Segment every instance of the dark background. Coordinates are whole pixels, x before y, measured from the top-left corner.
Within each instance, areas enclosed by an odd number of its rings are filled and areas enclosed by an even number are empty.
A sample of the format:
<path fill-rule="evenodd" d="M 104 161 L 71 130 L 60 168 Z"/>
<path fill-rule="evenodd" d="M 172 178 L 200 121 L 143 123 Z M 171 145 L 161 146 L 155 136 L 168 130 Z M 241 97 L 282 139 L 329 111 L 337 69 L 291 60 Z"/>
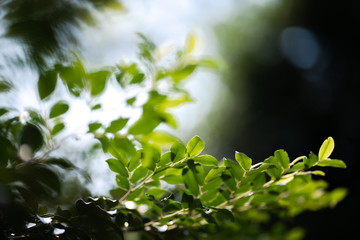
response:
<path fill-rule="evenodd" d="M 330 135 L 335 139 L 335 150 L 331 157 L 344 160 L 348 169 L 326 169 L 326 179 L 329 183 L 329 189 L 346 186 L 349 195 L 333 209 L 327 209 L 316 212 L 307 212 L 297 217 L 292 223 L 296 226 L 303 226 L 307 231 L 306 239 L 350 239 L 358 235 L 359 197 L 359 189 L 357 173 L 360 159 L 360 113 L 359 109 L 360 103 L 360 33 L 360 1 L 347 1 L 343 2 L 322 0 L 310 1 L 284 1 L 275 8 L 264 10 L 260 15 L 261 19 L 254 23 L 255 34 L 243 30 L 245 18 L 240 16 L 228 24 L 218 26 L 217 29 L 224 58 L 229 62 L 229 71 L 226 77 L 226 82 L 232 94 L 227 107 L 223 107 L 219 123 L 213 130 L 211 136 L 217 144 L 222 143 L 216 156 L 227 156 L 237 150 L 248 154 L 256 161 L 262 160 L 273 154 L 274 149 L 285 148 L 292 158 L 309 153 L 310 150 L 317 152 L 322 142 Z M 284 55 L 279 44 L 282 31 L 290 27 L 300 27 L 310 32 L 315 36 L 321 51 L 319 58 L 313 66 L 305 69 L 294 65 Z"/>

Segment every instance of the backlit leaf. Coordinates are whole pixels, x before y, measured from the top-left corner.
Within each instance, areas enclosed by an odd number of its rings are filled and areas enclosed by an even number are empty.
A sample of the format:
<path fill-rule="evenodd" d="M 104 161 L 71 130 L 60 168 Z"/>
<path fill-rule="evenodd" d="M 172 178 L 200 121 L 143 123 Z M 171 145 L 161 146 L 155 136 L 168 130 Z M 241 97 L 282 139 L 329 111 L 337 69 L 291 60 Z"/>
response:
<path fill-rule="evenodd" d="M 217 159 L 210 155 L 200 155 L 202 156 L 198 156 L 191 159 L 193 159 L 195 163 L 199 163 L 203 165 L 210 166 L 218 166 L 218 162 Z"/>
<path fill-rule="evenodd" d="M 320 148 L 318 156 L 319 158 L 319 160 L 324 160 L 328 158 L 331 154 L 334 149 L 334 141 L 332 137 L 328 137 L 323 143 Z"/>
<path fill-rule="evenodd" d="M 242 168 L 247 171 L 248 170 L 249 170 L 252 164 L 252 162 L 251 158 L 249 158 L 246 154 L 238 152 L 236 152 L 235 155 L 236 160 L 237 160 Z"/>
<path fill-rule="evenodd" d="M 192 157 L 196 156 L 201 153 L 205 146 L 205 144 L 203 140 L 200 137 L 196 136 L 189 141 L 186 148 L 188 157 Z"/>
<path fill-rule="evenodd" d="M 345 168 L 346 168 L 346 164 L 341 160 L 332 160 L 334 159 L 328 160 L 329 159 L 325 160 L 320 160 L 317 165 L 322 167 L 326 167 L 326 166 L 330 167 Z"/>

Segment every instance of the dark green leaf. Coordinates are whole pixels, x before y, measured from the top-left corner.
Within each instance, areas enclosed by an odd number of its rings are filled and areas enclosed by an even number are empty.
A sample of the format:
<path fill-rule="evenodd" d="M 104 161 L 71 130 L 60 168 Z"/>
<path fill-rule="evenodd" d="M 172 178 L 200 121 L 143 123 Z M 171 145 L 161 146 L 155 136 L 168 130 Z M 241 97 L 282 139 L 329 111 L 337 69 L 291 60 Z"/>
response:
<path fill-rule="evenodd" d="M 167 191 L 163 189 L 156 188 L 153 188 L 149 189 L 145 192 L 148 194 L 153 196 L 157 199 L 162 197 L 166 192 L 167 194 Z"/>
<path fill-rule="evenodd" d="M 8 113 L 8 109 L 4 108 L 0 108 L 0 116 L 4 115 L 4 114 Z"/>
<path fill-rule="evenodd" d="M 109 167 L 112 171 L 120 174 L 125 177 L 129 177 L 128 172 L 127 170 L 121 161 L 117 159 L 112 158 L 105 161 L 108 163 Z"/>
<path fill-rule="evenodd" d="M 210 155 L 200 155 L 202 156 L 198 156 L 191 159 L 193 159 L 195 163 L 199 163 L 203 165 L 210 166 L 218 166 L 218 162 L 217 159 Z"/>
<path fill-rule="evenodd" d="M 57 102 L 55 105 L 54 104 L 50 111 L 49 118 L 54 118 L 59 116 L 65 113 L 69 110 L 69 106 L 66 102 L 62 101 Z"/>
<path fill-rule="evenodd" d="M 334 149 L 334 141 L 332 137 L 328 137 L 323 143 L 320 148 L 318 156 L 319 158 L 319 160 L 324 160 L 328 158 L 331 154 Z"/>
<path fill-rule="evenodd" d="M 163 208 L 163 212 L 165 213 L 169 213 L 181 210 L 182 208 L 182 207 L 181 203 L 173 201 L 173 202 L 167 205 Z"/>
<path fill-rule="evenodd" d="M 41 131 L 34 125 L 28 123 L 28 124 L 25 125 L 22 131 L 20 142 L 21 145 L 26 144 L 31 147 L 32 151 L 34 152 L 40 149 L 41 146 L 43 145 L 44 141 Z"/>
<path fill-rule="evenodd" d="M 236 160 L 237 160 L 242 168 L 247 171 L 248 170 L 249 170 L 252 164 L 252 162 L 251 158 L 249 158 L 246 154 L 238 152 L 236 152 L 235 155 Z"/>
<path fill-rule="evenodd" d="M 189 141 L 186 148 L 188 157 L 192 157 L 196 156 L 201 153 L 205 146 L 205 144 L 203 140 L 200 137 L 196 136 Z"/>
<path fill-rule="evenodd" d="M 115 133 L 121 130 L 127 123 L 129 119 L 127 118 L 120 118 L 111 122 L 109 127 L 106 128 L 106 132 Z"/>
<path fill-rule="evenodd" d="M 9 82 L 1 80 L 0 81 L 0 93 L 9 91 L 12 87 L 12 86 Z"/>
<path fill-rule="evenodd" d="M 325 160 L 320 160 L 317 165 L 323 167 L 329 166 L 329 167 L 346 168 L 346 164 L 341 160 L 332 160 L 334 159 L 328 160 L 329 159 Z"/>
<path fill-rule="evenodd" d="M 41 101 L 42 100 L 49 96 L 55 89 L 57 81 L 57 77 L 58 75 L 56 71 L 52 70 L 50 71 L 48 71 L 43 74 L 40 74 L 38 82 L 38 90 Z"/>

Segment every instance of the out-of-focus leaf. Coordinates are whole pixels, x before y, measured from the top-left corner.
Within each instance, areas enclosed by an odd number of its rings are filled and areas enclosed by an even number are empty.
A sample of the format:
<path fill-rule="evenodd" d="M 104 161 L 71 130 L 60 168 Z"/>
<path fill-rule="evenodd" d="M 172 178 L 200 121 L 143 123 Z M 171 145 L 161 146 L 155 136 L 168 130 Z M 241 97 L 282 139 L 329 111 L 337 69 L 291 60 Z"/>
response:
<path fill-rule="evenodd" d="M 28 124 L 25 125 L 21 134 L 20 145 L 26 144 L 31 147 L 32 151 L 34 152 L 40 149 L 44 142 L 43 136 L 40 130 L 34 125 L 28 123 Z"/>
<path fill-rule="evenodd" d="M 92 133 L 94 132 L 102 126 L 102 124 L 98 122 L 93 122 L 94 123 L 90 123 L 88 126 L 89 130 L 87 131 Z"/>
<path fill-rule="evenodd" d="M 185 67 L 178 69 L 172 72 L 171 72 L 170 76 L 171 76 L 175 83 L 177 83 L 190 76 L 194 71 L 197 67 L 197 65 L 195 64 L 189 64 L 191 65 L 186 65 Z"/>
<path fill-rule="evenodd" d="M 55 89 L 58 75 L 56 71 L 52 70 L 51 70 L 41 74 L 40 74 L 38 82 L 38 90 L 41 101 L 42 100 L 49 96 Z"/>
<path fill-rule="evenodd" d="M 99 71 L 88 74 L 87 78 L 88 77 L 90 85 L 90 91 L 92 96 L 97 96 L 103 92 L 105 88 L 106 84 L 108 80 L 111 75 L 111 73 L 110 71 L 102 70 L 103 71 Z"/>
<path fill-rule="evenodd" d="M 117 159 L 112 158 L 105 161 L 108 163 L 110 169 L 114 172 L 118 173 L 123 176 L 125 177 L 129 177 L 128 172 L 127 170 L 121 161 Z"/>
<path fill-rule="evenodd" d="M 147 176 L 147 175 L 149 171 L 147 168 L 141 166 L 137 168 L 133 173 L 130 179 L 131 183 L 135 184 L 136 183 L 140 180 Z"/>
<path fill-rule="evenodd" d="M 167 133 L 159 131 L 154 131 L 141 138 L 144 140 L 148 142 L 149 142 L 160 145 L 161 146 L 166 147 L 180 140 L 177 139 L 177 138 Z"/>
<path fill-rule="evenodd" d="M 341 160 L 337 160 L 331 159 L 332 160 L 325 159 L 327 160 L 320 160 L 317 165 L 323 167 L 329 166 L 329 167 L 346 168 L 346 164 Z"/>
<path fill-rule="evenodd" d="M 136 97 L 133 97 L 128 99 L 127 98 L 126 103 L 131 106 L 132 105 L 135 103 L 136 99 Z"/>
<path fill-rule="evenodd" d="M 149 189 L 145 192 L 148 194 L 153 196 L 157 199 L 162 197 L 166 192 L 167 194 L 167 191 L 163 189 L 156 188 L 153 188 Z"/>
<path fill-rule="evenodd" d="M 131 172 L 137 168 L 137 166 L 139 166 L 141 162 L 140 159 L 143 151 L 141 150 L 137 150 L 135 155 L 133 155 L 130 159 L 128 167 L 129 171 Z"/>
<path fill-rule="evenodd" d="M 188 34 L 186 43 L 185 48 L 185 54 L 190 54 L 194 49 L 196 42 L 196 35 L 193 33 L 189 33 L 191 34 Z"/>
<path fill-rule="evenodd" d="M 186 149 L 187 150 L 186 153 L 188 157 L 194 157 L 200 154 L 204 148 L 205 146 L 205 144 L 203 140 L 198 136 L 194 136 L 188 143 Z"/>
<path fill-rule="evenodd" d="M 56 165 L 61 167 L 65 169 L 71 169 L 76 168 L 76 166 L 68 160 L 67 159 L 59 158 L 49 158 L 51 159 L 46 159 L 44 162 L 48 164 Z"/>
<path fill-rule="evenodd" d="M 53 128 L 51 131 L 51 135 L 55 136 L 57 134 L 62 131 L 65 127 L 64 123 L 59 122 L 61 123 L 57 123 Z"/>
<path fill-rule="evenodd" d="M 116 174 L 116 182 L 118 186 L 119 187 L 127 191 L 128 189 L 129 191 L 130 185 L 128 178 L 118 174 L 117 176 Z"/>
<path fill-rule="evenodd" d="M 81 62 L 75 62 L 72 66 L 68 67 L 61 67 L 63 66 L 58 67 L 59 69 L 60 77 L 64 82 L 68 88 L 69 92 L 74 96 L 79 97 L 84 88 L 85 70 Z"/>
<path fill-rule="evenodd" d="M 142 41 L 139 45 L 140 53 L 139 53 L 141 57 L 148 61 L 153 62 L 154 58 L 153 57 L 153 53 L 156 48 L 156 45 L 144 35 L 140 33 L 138 33 L 138 35 L 142 40 Z"/>
<path fill-rule="evenodd" d="M 10 90 L 11 90 L 12 86 L 9 82 L 1 80 L 0 81 L 0 93 L 6 92 Z"/>
<path fill-rule="evenodd" d="M 69 105 L 64 101 L 60 101 L 55 104 L 54 104 L 50 110 L 49 118 L 54 118 L 59 116 L 65 113 L 69 110 Z"/>
<path fill-rule="evenodd" d="M 9 112 L 9 110 L 5 108 L 0 108 L 0 116 L 1 116 Z"/>
<path fill-rule="evenodd" d="M 203 165 L 210 166 L 218 166 L 218 162 L 216 158 L 210 155 L 200 155 L 202 156 L 198 156 L 191 159 L 193 159 L 195 163 L 199 163 Z"/>
<path fill-rule="evenodd" d="M 93 106 L 92 105 L 91 110 L 96 110 L 101 109 L 102 105 L 101 104 L 97 104 Z"/>
<path fill-rule="evenodd" d="M 324 160 L 328 158 L 331 154 L 334 149 L 335 143 L 334 145 L 334 141 L 332 137 L 328 137 L 323 143 L 320 148 L 318 156 L 319 158 L 319 160 Z"/>
<path fill-rule="evenodd" d="M 246 154 L 238 152 L 236 152 L 235 155 L 236 160 L 237 160 L 242 168 L 247 171 L 248 170 L 249 170 L 252 164 L 252 162 L 251 158 L 249 158 Z"/>
<path fill-rule="evenodd" d="M 160 161 L 161 154 L 161 150 L 159 146 L 155 145 L 150 145 L 148 144 L 144 145 L 143 143 L 143 157 L 141 160 L 142 165 L 152 171 L 154 171 L 155 167 L 156 167 L 156 163 Z"/>
<path fill-rule="evenodd" d="M 153 131 L 160 123 L 164 121 L 164 119 L 160 117 L 158 113 L 153 110 L 148 109 L 144 109 L 143 113 L 140 119 L 133 124 L 129 129 L 129 133 L 134 135 L 147 134 Z"/>
<path fill-rule="evenodd" d="M 115 120 L 110 123 L 110 126 L 106 128 L 106 132 L 115 133 L 119 131 L 123 128 L 124 128 L 127 123 L 129 119 L 127 118 L 120 118 L 116 120 Z"/>

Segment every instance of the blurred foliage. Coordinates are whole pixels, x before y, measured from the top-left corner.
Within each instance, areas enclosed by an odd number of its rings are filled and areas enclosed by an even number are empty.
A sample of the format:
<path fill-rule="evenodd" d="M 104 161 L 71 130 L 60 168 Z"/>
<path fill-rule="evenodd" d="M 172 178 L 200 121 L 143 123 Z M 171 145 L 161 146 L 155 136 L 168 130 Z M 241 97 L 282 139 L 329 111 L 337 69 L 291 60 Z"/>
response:
<path fill-rule="evenodd" d="M 0 1 L 0 8 L 3 13 L 1 17 L 3 27 L 6 29 L 3 37 L 12 39 L 18 42 L 25 52 L 25 59 L 19 56 L 18 63 L 24 62 L 25 65 L 31 66 L 42 70 L 55 61 L 61 61 L 68 60 L 68 55 L 74 51 L 74 45 L 78 44 L 77 31 L 83 24 L 92 25 L 96 24 L 94 10 L 122 10 L 124 6 L 117 0 L 78 0 L 74 1 L 62 0 L 38 0 L 34 1 L 18 0 Z"/>
<path fill-rule="evenodd" d="M 186 144 L 165 132 L 156 129 L 161 123 L 176 128 L 176 122 L 169 109 L 190 101 L 190 97 L 182 87 L 182 82 L 204 61 L 212 61 L 192 57 L 191 36 L 184 49 L 175 54 L 174 64 L 166 68 L 158 64 L 157 46 L 144 36 L 140 35 L 139 53 L 140 61 L 136 63 L 118 65 L 89 72 L 79 60 L 69 65 L 58 64 L 38 76 L 38 98 L 44 103 L 53 100 L 47 111 L 28 110 L 27 118 L 19 116 L 11 117 L 12 109 L 4 109 L 1 121 L 1 214 L 0 220 L 2 239 L 127 239 L 134 231 L 137 239 L 160 239 L 164 238 L 185 239 L 215 239 L 224 235 L 231 239 L 239 239 L 249 237 L 253 239 L 302 239 L 303 231 L 297 228 L 289 228 L 282 222 L 306 210 L 316 210 L 335 205 L 345 197 L 347 191 L 341 188 L 326 192 L 327 185 L 326 181 L 313 179 L 313 175 L 322 177 L 325 173 L 317 167 L 347 167 L 342 161 L 328 158 L 334 149 L 334 140 L 330 137 L 323 143 L 318 153 L 291 159 L 284 150 L 279 150 L 263 162 L 256 164 L 246 154 L 237 152 L 233 160 L 224 158 L 221 162 L 211 155 L 202 154 L 206 143 L 196 135 Z M 66 187 L 69 183 L 64 176 L 72 172 L 78 175 L 84 174 L 69 159 L 55 158 L 52 153 L 60 143 L 57 135 L 67 128 L 63 117 L 72 106 L 53 95 L 57 85 L 62 83 L 69 95 L 79 99 L 92 98 L 88 107 L 92 112 L 103 108 L 95 100 L 104 93 L 107 85 L 114 84 L 127 91 L 135 86 L 147 89 L 147 100 L 139 103 L 137 94 L 125 102 L 132 108 L 142 108 L 142 115 L 135 121 L 122 116 L 105 125 L 101 121 L 88 123 L 89 133 L 100 142 L 103 154 L 110 157 L 106 161 L 109 167 L 116 175 L 115 180 L 117 187 L 110 191 L 111 197 L 92 197 L 85 185 L 78 184 L 80 192 L 69 196 Z M 271 223 L 274 218 L 278 219 L 275 224 Z"/>
<path fill-rule="evenodd" d="M 38 28 L 40 33 L 50 38 L 49 45 L 45 44 L 43 50 L 39 38 L 31 39 L 29 29 L 38 23 L 55 24 L 44 9 L 51 6 L 49 2 L 36 1 L 43 10 L 35 14 L 24 10 L 36 6 L 24 1 L 2 1 L 7 10 L 5 17 L 9 21 L 8 36 L 21 39 L 28 50 L 28 56 L 40 69 L 37 81 L 38 98 L 44 109 L 29 109 L 21 114 L 15 109 L 4 106 L 0 111 L 0 239 L 147 239 L 216 239 L 223 236 L 232 239 L 301 239 L 304 234 L 302 229 L 289 227 L 285 221 L 307 210 L 317 210 L 327 207 L 333 207 L 346 196 L 346 189 L 340 188 L 328 191 L 326 182 L 319 179 L 324 173 L 322 167 L 346 168 L 344 161 L 329 158 L 335 146 L 333 138 L 329 137 L 323 143 L 318 152 L 292 159 L 285 150 L 278 150 L 262 162 L 254 164 L 251 158 L 244 153 L 236 152 L 233 158 L 219 160 L 212 156 L 203 153 L 205 142 L 196 135 L 185 144 L 175 137 L 157 128 L 162 125 L 175 128 L 177 123 L 170 109 L 192 101 L 191 97 L 183 88 L 184 81 L 200 67 L 219 68 L 217 61 L 210 59 L 200 59 L 193 55 L 195 37 L 190 35 L 183 49 L 177 50 L 166 67 L 161 64 L 162 52 L 150 39 L 140 34 L 139 60 L 132 63 L 124 63 L 89 71 L 78 56 L 64 62 L 56 50 L 63 50 L 55 35 L 61 33 L 51 27 Z M 64 100 L 64 96 L 53 94 L 61 86 L 71 98 L 86 102 L 88 110 L 92 112 L 101 111 L 102 106 L 99 100 L 110 86 L 127 93 L 135 88 L 143 90 L 123 99 L 127 108 L 141 111 L 137 119 L 127 116 L 125 111 L 109 123 L 94 121 L 88 123 L 88 135 L 99 142 L 97 150 L 107 157 L 108 168 L 115 173 L 114 186 L 108 196 L 95 196 L 87 189 L 88 173 L 75 165 L 71 155 L 63 158 L 58 157 L 53 152 L 73 135 L 66 131 L 71 122 L 65 121 L 65 117 L 72 107 L 71 103 Z M 80 8 L 82 2 L 62 1 L 60 9 L 71 15 L 59 16 L 59 22 L 78 25 L 77 18 L 66 11 L 77 10 L 81 20 L 88 22 L 87 7 L 101 7 L 111 1 L 89 1 L 85 8 Z M 11 92 L 14 88 L 9 82 L 1 81 L 1 93 Z M 23 13 L 13 19 L 12 8 Z M 88 150 L 91 155 L 94 149 L 92 145 Z M 81 159 L 82 163 L 88 160 L 86 156 Z M 73 36 L 64 34 L 68 40 Z"/>

